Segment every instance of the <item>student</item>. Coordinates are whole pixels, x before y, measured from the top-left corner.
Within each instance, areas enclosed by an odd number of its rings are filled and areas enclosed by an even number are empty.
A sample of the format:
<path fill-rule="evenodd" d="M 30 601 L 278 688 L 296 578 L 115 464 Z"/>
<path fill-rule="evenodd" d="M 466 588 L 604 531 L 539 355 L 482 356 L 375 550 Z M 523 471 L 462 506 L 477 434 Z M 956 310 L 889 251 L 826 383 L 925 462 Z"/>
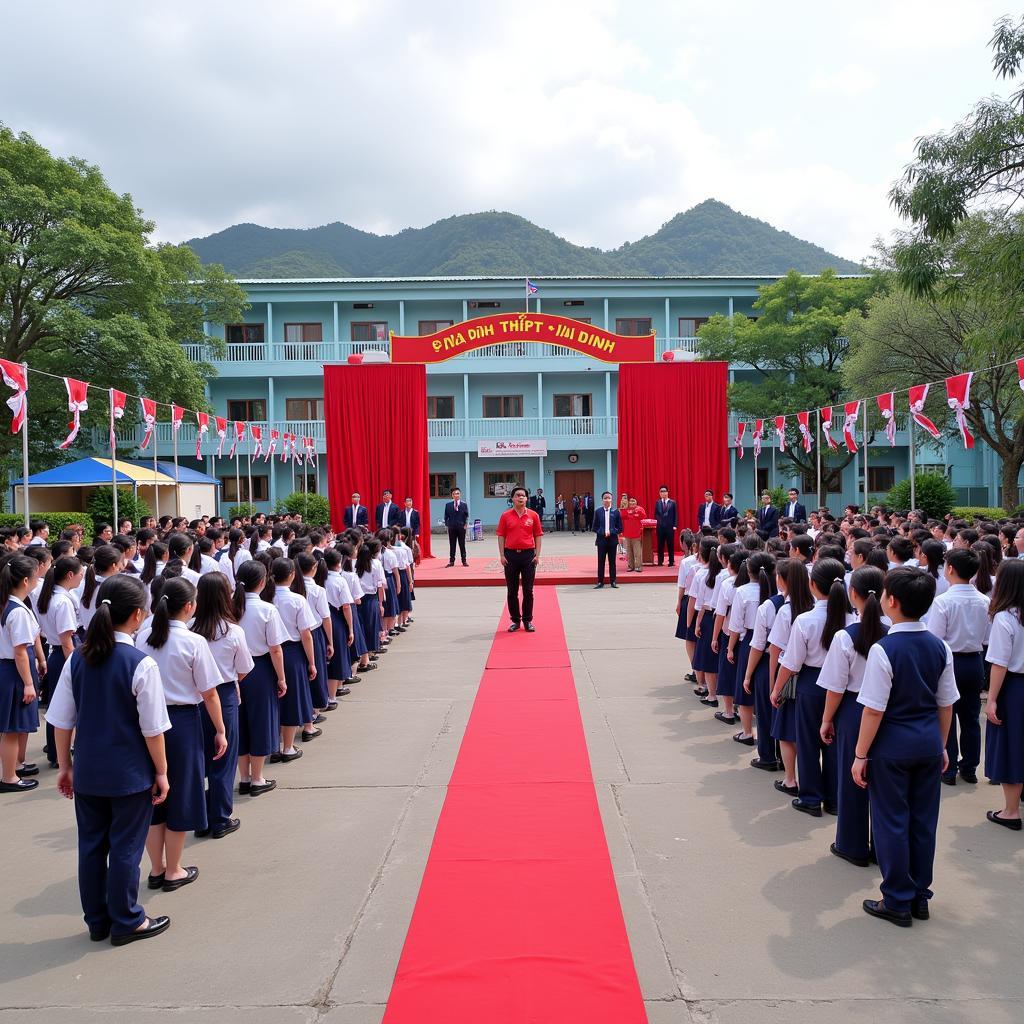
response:
<path fill-rule="evenodd" d="M 228 747 L 217 688 L 224 680 L 206 642 L 187 627 L 196 610 L 196 589 L 188 580 L 161 575 L 151 588 L 153 615 L 137 637 L 136 648 L 157 662 L 163 683 L 171 729 L 165 737 L 170 790 L 167 800 L 156 807 L 145 846 L 151 862 L 149 888 L 172 892 L 195 881 L 199 873 L 198 867 L 181 865 L 186 832 L 206 829 L 208 824 L 204 781 L 205 768 L 203 731 L 199 704 L 205 704 L 214 728 L 214 759 L 224 757 Z"/>
<path fill-rule="evenodd" d="M 735 545 L 722 545 L 719 549 L 719 557 L 724 561 L 723 571 L 719 576 L 721 582 L 715 602 L 713 628 L 714 640 L 711 648 L 717 655 L 717 694 L 724 702 L 724 710 L 715 712 L 714 718 L 726 725 L 734 725 L 738 719 L 734 706 L 736 679 L 735 663 L 728 658 L 729 637 L 727 626 L 735 590 L 736 576 L 748 556 L 747 552 L 737 550 Z"/>
<path fill-rule="evenodd" d="M 201 576 L 197 589 L 195 617 L 190 630 L 206 641 L 223 680 L 217 687 L 228 750 L 222 757 L 216 757 L 214 721 L 204 705 L 202 712 L 205 764 L 207 780 L 207 828 L 196 833 L 200 837 L 208 834 L 217 840 L 238 830 L 240 821 L 232 816 L 234 779 L 239 757 L 239 722 L 240 684 L 254 667 L 254 660 L 248 648 L 244 631 L 238 624 L 227 579 L 221 572 L 215 571 Z"/>
<path fill-rule="evenodd" d="M 142 570 L 140 576 L 140 581 L 148 586 L 158 576 L 162 574 L 169 560 L 169 553 L 167 544 L 162 541 L 154 540 L 147 549 Z"/>
<path fill-rule="evenodd" d="M 199 580 L 200 574 L 194 562 L 198 560 L 199 555 L 190 536 L 184 533 L 173 533 L 167 543 L 170 558 L 164 571 L 173 566 L 180 566 L 180 575 L 196 586 Z"/>
<path fill-rule="evenodd" d="M 346 695 L 351 691 L 343 684 L 354 679 L 350 653 L 354 640 L 354 619 L 356 612 L 354 601 L 347 582 L 341 572 L 342 556 L 337 549 L 328 549 L 323 556 L 327 572 L 324 586 L 332 621 L 333 655 L 328 665 L 328 689 L 330 700 L 325 710 L 332 711 L 337 708 L 337 695 Z"/>
<path fill-rule="evenodd" d="M 863 566 L 854 571 L 849 583 L 849 598 L 859 619 L 834 635 L 816 684 L 827 692 L 819 735 L 823 743 L 834 746 L 838 785 L 836 838 L 830 849 L 832 854 L 857 866 L 866 867 L 870 865 L 869 808 L 867 791 L 854 784 L 851 773 L 862 711 L 857 699 L 863 679 L 867 656 L 871 646 L 887 633 L 888 628 L 882 621 L 880 600 L 884 584 L 884 575 L 877 567 Z"/>
<path fill-rule="evenodd" d="M 677 617 L 676 638 L 684 640 L 688 663 L 691 667 L 691 672 L 684 675 L 684 680 L 697 683 L 697 676 L 692 670 L 695 645 L 691 613 L 692 603 L 691 589 L 695 573 L 700 564 L 698 554 L 698 544 L 692 532 L 684 529 L 680 535 L 680 546 L 685 553 L 680 563 L 677 579 L 677 600 L 676 611 Z"/>
<path fill-rule="evenodd" d="M 704 538 L 701 542 L 699 553 L 700 567 L 695 575 L 692 590 L 694 600 L 692 608 L 688 612 L 691 616 L 688 625 L 692 624 L 695 643 L 693 662 L 698 684 L 694 691 L 704 705 L 715 708 L 719 706 L 717 696 L 717 658 L 711 650 L 714 614 L 710 604 L 721 565 L 718 555 L 718 543 L 712 538 Z"/>
<path fill-rule="evenodd" d="M 944 561 L 946 553 L 945 545 L 932 539 L 922 540 L 917 549 L 918 563 L 922 570 L 931 575 L 936 582 L 936 598 L 944 595 L 951 585 L 948 577 L 944 573 Z"/>
<path fill-rule="evenodd" d="M 737 561 L 742 553 L 743 559 L 739 560 L 734 586 L 734 593 L 728 625 L 729 638 L 728 659 L 732 664 L 735 677 L 734 701 L 741 723 L 741 731 L 733 736 L 734 741 L 747 746 L 754 746 L 756 742 L 753 731 L 754 698 L 750 688 L 744 688 L 750 651 L 750 645 L 761 599 L 761 571 L 774 572 L 775 559 L 765 552 L 757 552 L 751 555 L 746 552 L 737 552 L 731 558 Z"/>
<path fill-rule="evenodd" d="M 266 758 L 278 751 L 280 730 L 279 701 L 287 692 L 282 645 L 288 637 L 277 609 L 259 597 L 267 580 L 267 571 L 260 562 L 250 559 L 240 566 L 237 574 L 233 605 L 236 618 L 244 633 L 246 644 L 254 663 L 253 668 L 240 683 L 241 701 L 239 716 L 239 795 L 259 796 L 276 788 L 276 781 L 264 779 L 263 770 Z"/>
<path fill-rule="evenodd" d="M 940 796 L 940 776 L 946 761 L 945 746 L 956 695 L 952 651 L 920 623 L 934 599 L 934 579 L 914 568 L 896 568 L 886 575 L 882 610 L 892 623 L 891 630 L 870 649 L 858 701 L 864 706 L 851 774 L 856 785 L 868 788 L 873 839 L 882 878 L 880 900 L 864 900 L 864 912 L 905 928 L 928 917 Z"/>
<path fill-rule="evenodd" d="M 303 594 L 317 622 L 312 629 L 312 635 L 316 668 L 316 677 L 310 684 L 315 719 L 323 720 L 320 714 L 332 701 L 328 681 L 328 666 L 334 654 L 333 635 L 333 623 L 326 591 L 316 578 L 319 573 L 326 582 L 326 568 L 311 554 L 304 552 L 297 555 L 295 560 L 298 571 L 291 587 L 294 592 Z M 317 721 L 305 724 L 302 734 L 303 742 L 314 739 L 321 735 L 321 729 L 315 728 Z"/>
<path fill-rule="evenodd" d="M 303 752 L 294 746 L 295 735 L 299 728 L 311 723 L 314 716 L 310 683 L 315 680 L 317 672 L 314 645 L 311 630 L 319 621 L 304 598 L 290 590 L 296 575 L 295 563 L 290 558 L 275 558 L 261 596 L 265 602 L 273 604 L 280 615 L 287 639 L 282 644 L 286 690 L 279 700 L 279 711 L 281 742 L 280 751 L 271 755 L 271 762 L 289 763 L 301 757 Z"/>
<path fill-rule="evenodd" d="M 86 569 L 79 602 L 79 621 L 83 630 L 87 630 L 96 607 L 96 596 L 101 585 L 104 581 L 120 573 L 124 565 L 124 555 L 116 546 L 104 544 L 95 549 L 91 565 Z"/>
<path fill-rule="evenodd" d="M 0 735 L 0 766 L 2 770 L 0 793 L 26 792 L 38 787 L 38 779 L 27 777 L 38 774 L 37 766 L 26 761 L 28 735 L 37 731 L 39 725 L 38 700 L 39 680 L 46 670 L 37 620 L 25 602 L 35 580 L 37 565 L 36 560 L 20 554 L 7 555 L 0 571 Z"/>
<path fill-rule="evenodd" d="M 385 609 L 383 619 L 383 627 L 386 634 L 391 637 L 398 635 L 396 625 L 399 612 L 399 596 L 401 585 L 401 578 L 399 570 L 399 560 L 392 548 L 393 532 L 389 529 L 383 529 L 376 535 L 381 545 L 380 560 L 385 573 Z"/>
<path fill-rule="evenodd" d="M 411 531 L 406 528 L 401 528 L 398 532 L 394 546 L 394 551 L 399 560 L 399 572 L 401 585 L 398 589 L 399 617 L 395 628 L 400 632 L 404 632 L 411 622 L 412 603 L 414 599 L 413 585 L 414 567 L 414 555 L 407 542 L 411 537 Z"/>
<path fill-rule="evenodd" d="M 42 688 L 52 697 L 52 688 L 56 686 L 65 662 L 74 649 L 74 641 L 78 626 L 78 606 L 72 594 L 83 578 L 84 568 L 77 557 L 67 555 L 58 559 L 47 572 L 34 606 L 44 639 L 50 648 Z M 57 754 L 52 723 L 47 713 L 45 750 L 51 767 L 57 767 Z"/>
<path fill-rule="evenodd" d="M 985 772 L 991 782 L 1002 785 L 1004 808 L 986 813 L 989 821 L 1015 831 L 1022 829 L 1020 808 L 1024 771 L 1024 624 L 1024 560 L 1010 559 L 1002 563 L 998 572 L 990 608 L 992 625 L 987 654 L 990 670 L 988 695 L 985 711 L 987 719 Z"/>
<path fill-rule="evenodd" d="M 978 572 L 980 564 L 979 556 L 970 548 L 957 548 L 945 553 L 944 574 L 948 589 L 934 599 L 927 616 L 927 628 L 931 633 L 947 643 L 953 653 L 954 674 L 959 697 L 953 708 L 953 718 L 947 741 L 948 766 L 942 777 L 943 784 L 956 785 L 958 771 L 965 782 L 976 784 L 981 751 L 981 733 L 979 719 L 981 704 L 980 696 L 985 680 L 985 667 L 982 652 L 989 628 L 989 599 L 969 583 Z"/>
<path fill-rule="evenodd" d="M 149 918 L 138 902 L 139 866 L 154 808 L 165 801 L 169 791 L 164 735 L 171 727 L 159 670 L 155 662 L 134 648 L 132 637 L 145 617 L 145 587 L 136 578 L 121 576 L 104 584 L 104 592 L 81 647 L 64 664 L 47 713 L 56 730 L 57 755 L 60 765 L 57 790 L 74 801 L 78 832 L 78 872 L 81 901 L 91 940 L 99 942 L 109 937 L 116 947 L 154 936 L 166 930 L 171 920 L 165 916 Z M 72 729 L 75 734 L 74 760 L 71 756 Z"/>
<path fill-rule="evenodd" d="M 347 584 L 353 599 L 353 639 L 350 645 L 349 653 L 353 666 L 353 671 L 364 672 L 375 670 L 377 665 L 370 661 L 369 649 L 366 642 L 362 616 L 363 593 L 361 580 L 355 570 L 355 554 L 359 547 L 357 542 L 340 542 L 336 547 L 342 557 L 341 574 Z"/>
<path fill-rule="evenodd" d="M 778 581 L 785 578 L 786 567 L 770 554 L 764 553 L 765 563 L 761 564 L 757 574 L 758 591 L 756 612 L 750 634 L 748 655 L 743 672 L 741 686 L 745 695 L 752 696 L 757 723 L 756 741 L 758 755 L 750 761 L 751 767 L 774 772 L 783 768 L 779 744 L 771 733 L 772 707 L 770 700 L 771 680 L 769 669 L 770 658 L 764 657 L 768 642 L 768 638 L 778 612 L 785 601 L 785 593 L 780 593 Z M 791 770 L 790 777 L 795 781 L 795 776 Z M 753 563 L 753 556 L 748 564 Z"/>
<path fill-rule="evenodd" d="M 381 640 L 381 609 L 383 602 L 383 588 L 375 569 L 375 558 L 379 548 L 379 542 L 369 537 L 360 546 L 356 555 L 355 566 L 361 587 L 362 599 L 360 607 L 360 615 L 366 646 L 370 654 L 370 660 L 374 662 L 382 649 Z"/>

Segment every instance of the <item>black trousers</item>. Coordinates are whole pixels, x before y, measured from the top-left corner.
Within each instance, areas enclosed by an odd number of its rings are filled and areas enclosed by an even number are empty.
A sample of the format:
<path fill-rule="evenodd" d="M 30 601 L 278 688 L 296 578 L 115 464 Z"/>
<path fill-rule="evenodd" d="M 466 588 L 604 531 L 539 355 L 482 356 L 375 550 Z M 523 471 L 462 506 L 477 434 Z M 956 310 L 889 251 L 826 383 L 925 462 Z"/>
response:
<path fill-rule="evenodd" d="M 467 562 L 466 547 L 466 527 L 449 527 L 448 532 L 450 551 L 450 562 L 454 564 L 456 555 L 456 545 L 458 545 L 462 562 Z"/>
<path fill-rule="evenodd" d="M 659 566 L 663 563 L 663 551 L 667 550 L 668 556 L 668 565 L 674 565 L 674 548 L 675 532 L 673 528 L 659 526 L 656 531 L 657 537 L 657 557 Z"/>
<path fill-rule="evenodd" d="M 534 598 L 533 594 L 536 571 L 536 567 L 533 561 L 535 554 L 535 549 L 505 549 L 506 562 L 505 575 L 507 586 L 507 604 L 512 622 L 532 622 Z M 520 609 L 520 584 L 522 588 L 522 606 Z"/>
<path fill-rule="evenodd" d="M 605 568 L 606 559 L 608 564 L 608 572 L 611 584 L 616 582 L 616 554 L 618 538 L 617 534 L 611 533 L 607 538 L 602 534 L 598 535 L 596 540 L 598 565 L 597 574 L 598 583 L 604 584 Z"/>
<path fill-rule="evenodd" d="M 971 771 L 977 768 L 980 762 L 981 744 L 980 712 L 981 708 L 980 693 L 985 680 L 983 656 L 981 652 L 974 653 L 954 654 L 954 671 L 959 698 L 953 706 L 953 719 L 947 741 L 947 751 L 949 758 L 949 774 L 954 774 L 958 768 Z"/>
<path fill-rule="evenodd" d="M 594 510 L 591 506 L 583 510 L 584 525 L 586 530 L 590 530 L 593 524 Z"/>

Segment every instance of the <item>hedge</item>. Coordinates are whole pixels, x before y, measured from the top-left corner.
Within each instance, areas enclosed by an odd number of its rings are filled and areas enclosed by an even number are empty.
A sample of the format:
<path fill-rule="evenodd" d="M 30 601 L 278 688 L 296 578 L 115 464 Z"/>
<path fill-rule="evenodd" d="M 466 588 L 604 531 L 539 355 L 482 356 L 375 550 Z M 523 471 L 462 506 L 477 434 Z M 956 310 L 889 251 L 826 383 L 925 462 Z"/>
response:
<path fill-rule="evenodd" d="M 92 529 L 92 519 L 86 512 L 40 512 L 30 511 L 30 519 L 35 520 L 43 520 L 49 524 L 51 542 L 57 539 L 60 533 L 70 525 L 77 524 L 85 528 L 87 536 L 91 539 Z M 0 527 L 7 528 L 24 526 L 24 514 L 0 513 Z"/>
<path fill-rule="evenodd" d="M 999 520 L 1009 515 L 1003 507 L 996 507 L 954 506 L 951 511 L 953 518 L 973 521 L 977 519 Z"/>

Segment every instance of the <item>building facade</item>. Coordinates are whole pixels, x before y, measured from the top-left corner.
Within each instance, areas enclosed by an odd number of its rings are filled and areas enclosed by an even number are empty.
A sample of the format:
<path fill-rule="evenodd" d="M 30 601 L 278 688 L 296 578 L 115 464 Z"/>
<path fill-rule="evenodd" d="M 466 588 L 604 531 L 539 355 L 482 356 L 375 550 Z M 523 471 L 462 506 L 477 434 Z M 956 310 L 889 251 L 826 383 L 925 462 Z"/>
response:
<path fill-rule="evenodd" d="M 616 492 L 618 367 L 553 345 L 501 343 L 427 366 L 431 520 L 436 523 L 453 486 L 460 487 L 474 517 L 492 525 L 507 506 L 505 494 L 515 484 L 544 489 L 550 515 L 557 494 Z M 187 346 L 190 359 L 210 363 L 209 402 L 216 415 L 313 438 L 318 453 L 325 453 L 322 364 L 346 361 L 350 354 L 387 349 L 389 334 L 427 334 L 479 316 L 524 311 L 527 302 L 523 278 L 461 278 L 305 280 L 243 280 L 250 304 L 243 322 L 208 331 L 224 337 L 225 349 L 216 355 L 202 345 Z M 570 317 L 621 334 L 656 333 L 656 359 L 669 350 L 695 351 L 698 327 L 714 314 L 754 316 L 758 288 L 775 277 L 697 277 L 689 278 L 533 278 L 540 290 L 529 298 L 529 310 Z M 222 510 L 248 497 L 251 474 L 253 504 L 267 512 L 294 490 L 327 492 L 326 459 L 303 469 L 278 459 L 249 463 L 247 441 L 237 478 L 235 461 L 211 456 L 195 462 L 193 428 L 186 424 L 178 438 L 179 460 L 220 479 Z M 997 505 L 1000 461 L 983 445 L 968 453 L 955 443 L 917 453 L 917 467 L 947 474 L 964 504 Z M 812 492 L 816 483 L 785 472 L 767 436 L 755 477 L 749 432 L 743 459 L 736 459 L 736 423 L 731 421 L 728 439 L 737 506 L 753 507 L 760 487 L 780 485 Z M 892 448 L 883 435 L 875 438 L 867 458 L 868 494 L 882 495 L 909 471 L 907 433 L 900 431 Z M 478 442 L 504 439 L 547 441 L 547 455 L 511 459 L 479 458 Z M 843 471 L 841 488 L 826 496 L 832 509 L 864 499 L 863 457 Z M 169 423 L 157 426 L 157 454 L 165 460 L 173 449 Z M 753 370 L 735 365 L 729 375 L 738 381 Z M 372 424 L 357 424 L 358 438 L 372 437 Z M 679 458 L 687 458 L 685 437 L 680 439 Z M 142 435 L 121 439 L 129 445 Z"/>

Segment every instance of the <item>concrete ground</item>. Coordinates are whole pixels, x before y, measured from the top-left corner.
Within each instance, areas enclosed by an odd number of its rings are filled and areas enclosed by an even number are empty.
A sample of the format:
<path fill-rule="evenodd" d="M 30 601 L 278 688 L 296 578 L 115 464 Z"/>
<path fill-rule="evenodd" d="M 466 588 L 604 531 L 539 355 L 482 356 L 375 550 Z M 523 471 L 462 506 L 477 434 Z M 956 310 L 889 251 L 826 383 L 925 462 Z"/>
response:
<path fill-rule="evenodd" d="M 682 644 L 673 638 L 674 587 L 653 584 L 597 593 L 584 586 L 558 589 L 611 856 L 651 1024 L 690 1022 L 797 1024 L 811 1020 L 892 1022 L 1017 1021 L 1024 985 L 1019 965 L 1024 933 L 1020 902 L 1024 847 L 1018 836 L 988 824 L 983 813 L 998 804 L 997 792 L 985 785 L 944 790 L 932 920 L 905 931 L 865 917 L 859 901 L 876 893 L 877 873 L 848 866 L 828 854 L 835 819 L 798 816 L 771 787 L 772 778 L 745 766 L 750 757 L 690 694 Z M 174 1019 L 223 1024 L 376 1024 L 382 1016 L 439 812 L 501 607 L 500 589 L 425 591 L 417 604 L 417 623 L 330 717 L 323 738 L 305 746 L 302 761 L 270 771 L 280 790 L 236 807 L 243 829 L 222 841 L 190 841 L 187 861 L 202 869 L 198 883 L 175 894 L 147 894 L 146 909 L 174 918 L 166 936 L 120 949 L 88 942 L 76 898 L 74 808 L 54 791 L 54 774 L 45 770 L 39 792 L 0 801 L 0 1024 L 41 1024 L 52 1021 L 146 1022 L 176 1010 Z M 555 538 L 556 543 L 580 554 L 586 538 Z"/>

